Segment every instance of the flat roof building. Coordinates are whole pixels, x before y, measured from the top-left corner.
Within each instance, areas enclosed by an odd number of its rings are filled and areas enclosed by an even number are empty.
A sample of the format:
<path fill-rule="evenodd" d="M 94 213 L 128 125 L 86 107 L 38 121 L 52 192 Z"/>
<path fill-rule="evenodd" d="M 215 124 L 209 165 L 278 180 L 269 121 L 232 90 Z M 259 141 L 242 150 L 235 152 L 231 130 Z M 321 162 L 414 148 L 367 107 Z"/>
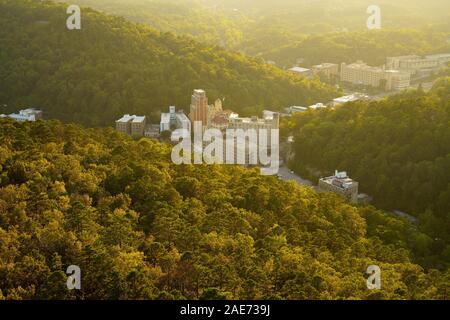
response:
<path fill-rule="evenodd" d="M 293 73 L 308 77 L 312 76 L 312 74 L 313 74 L 311 69 L 301 67 L 297 66 L 296 66 L 289 69 L 287 70 Z"/>
<path fill-rule="evenodd" d="M 372 67 L 361 61 L 356 62 L 348 65 L 344 63 L 341 64 L 341 81 L 359 85 L 375 87 L 379 87 L 381 80 L 385 79 L 384 69 L 377 67 Z"/>
<path fill-rule="evenodd" d="M 353 94 L 340 97 L 333 99 L 333 106 L 337 106 L 346 103 L 361 100 L 365 100 L 369 98 L 367 95 L 359 93 L 353 93 Z"/>
<path fill-rule="evenodd" d="M 171 121 L 170 113 L 161 113 L 160 128 L 160 132 L 166 131 L 170 131 L 170 119 Z"/>
<path fill-rule="evenodd" d="M 328 107 L 322 103 L 316 103 L 316 104 L 309 106 L 308 109 L 314 110 L 326 108 Z"/>
<path fill-rule="evenodd" d="M 305 112 L 309 109 L 307 107 L 299 106 L 293 106 L 289 107 L 285 109 L 288 114 L 293 114 L 301 112 Z"/>
<path fill-rule="evenodd" d="M 386 90 L 394 90 L 398 91 L 408 89 L 410 85 L 411 81 L 411 74 L 408 72 L 406 72 L 398 70 L 387 70 L 385 71 L 386 81 Z"/>
<path fill-rule="evenodd" d="M 383 86 L 383 90 L 400 90 L 407 89 L 410 85 L 411 74 L 406 71 L 395 68 L 385 69 L 385 68 L 369 66 L 361 61 L 348 65 L 344 63 L 341 66 L 341 81 L 359 85 L 375 87 L 379 87 Z"/>
<path fill-rule="evenodd" d="M 425 74 L 437 69 L 442 65 L 441 58 L 445 60 L 445 56 L 440 57 L 439 55 L 431 55 L 424 57 L 416 55 L 405 55 L 407 56 L 387 57 L 386 60 L 386 69 L 392 69 L 399 70 L 410 73 L 410 75 L 420 74 Z"/>
<path fill-rule="evenodd" d="M 331 77 L 339 76 L 339 66 L 338 64 L 330 63 L 323 63 L 321 64 L 312 66 L 312 71 L 313 75 L 322 75 L 329 79 L 333 78 Z"/>
<path fill-rule="evenodd" d="M 257 116 L 247 117 L 239 117 L 239 115 L 234 113 L 230 115 L 228 128 L 233 129 L 279 129 L 279 113 L 274 113 L 269 116 L 265 116 L 262 118 L 258 118 Z"/>
<path fill-rule="evenodd" d="M 145 116 L 141 116 L 125 114 L 124 116 L 116 121 L 116 130 L 123 133 L 130 135 L 134 137 L 140 137 L 144 136 L 144 133 L 146 125 L 146 118 Z"/>
<path fill-rule="evenodd" d="M 8 117 L 20 122 L 29 121 L 35 121 L 39 119 L 42 119 L 43 115 L 43 111 L 33 108 L 29 108 L 21 110 L 20 109 L 19 113 L 14 113 L 7 115 L 2 115 L 2 117 Z"/>
<path fill-rule="evenodd" d="M 184 137 L 189 134 L 190 134 L 191 130 L 191 123 L 190 119 L 186 116 L 182 110 L 177 112 L 175 106 L 169 106 L 169 113 L 161 113 L 160 132 L 167 131 L 172 131 L 171 138 L 174 141 L 180 137 Z"/>
<path fill-rule="evenodd" d="M 444 66 L 448 63 L 450 62 L 450 53 L 441 53 L 443 54 L 438 54 L 426 55 L 425 57 L 426 59 L 437 60 L 439 64 Z"/>
<path fill-rule="evenodd" d="M 319 184 L 318 186 L 320 191 L 333 192 L 339 194 L 343 196 L 353 203 L 358 203 L 358 182 L 355 181 L 348 177 L 347 172 L 343 171 L 344 172 L 339 172 L 336 170 L 333 176 L 326 177 L 319 179 Z"/>

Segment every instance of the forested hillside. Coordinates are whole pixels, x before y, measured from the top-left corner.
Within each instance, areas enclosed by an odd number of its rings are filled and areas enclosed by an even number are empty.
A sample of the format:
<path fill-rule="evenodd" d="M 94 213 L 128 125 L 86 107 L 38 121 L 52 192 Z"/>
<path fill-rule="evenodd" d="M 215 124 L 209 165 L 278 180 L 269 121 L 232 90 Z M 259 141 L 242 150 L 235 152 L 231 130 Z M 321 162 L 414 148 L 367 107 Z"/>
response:
<path fill-rule="evenodd" d="M 320 194 L 291 182 L 280 181 L 273 177 L 259 175 L 259 171 L 236 166 L 171 165 L 168 146 L 145 138 L 135 141 L 110 129 L 85 129 L 71 124 L 65 125 L 57 121 L 44 121 L 20 123 L 4 118 L 0 123 L 0 268 L 0 298 L 15 299 L 72 299 L 76 297 L 86 299 L 172 299 L 176 298 L 211 299 L 337 299 L 421 299 L 425 298 L 448 299 L 450 273 L 427 270 L 412 262 L 415 256 L 408 248 L 419 243 L 422 235 L 405 222 L 388 216 L 370 207 L 360 208 L 351 206 L 334 194 Z M 365 270 L 372 264 L 379 265 L 382 271 L 382 290 L 367 290 Z M 81 290 L 67 291 L 65 269 L 72 264 L 80 266 L 82 271 Z"/>
<path fill-rule="evenodd" d="M 137 113 L 152 116 L 156 121 L 160 111 L 172 104 L 186 109 L 190 102 L 190 96 L 194 88 L 204 88 L 212 99 L 225 98 L 226 107 L 244 113 L 255 113 L 265 108 L 277 109 L 290 105 L 312 103 L 318 101 L 326 101 L 338 94 L 335 89 L 316 81 L 310 81 L 237 54 L 228 52 L 220 48 L 202 45 L 191 40 L 177 37 L 169 33 L 161 33 L 143 25 L 137 25 L 120 18 L 103 15 L 89 9 L 82 9 L 82 30 L 70 30 L 66 28 L 66 5 L 29 0 L 0 0 L 0 105 L 8 105 L 2 113 L 15 111 L 25 106 L 33 106 L 43 109 L 48 116 L 89 125 L 109 125 L 122 113 Z"/>
<path fill-rule="evenodd" d="M 386 57 L 392 56 L 411 55 L 424 55 L 434 53 L 450 53 L 450 29 L 446 31 L 442 31 L 437 28 L 425 28 L 420 30 L 408 29 L 391 29 L 371 30 L 351 32 L 343 32 L 309 36 L 299 41 L 293 41 L 288 45 L 270 50 L 266 50 L 262 56 L 266 59 L 275 60 L 280 66 L 289 66 L 294 64 L 300 59 L 302 66 L 310 66 L 324 62 L 341 63 L 351 63 L 358 60 L 362 60 L 370 65 L 382 65 L 386 63 Z"/>
<path fill-rule="evenodd" d="M 306 60 L 312 58 L 310 50 L 329 60 L 341 59 L 337 63 L 342 61 L 342 50 L 349 46 L 347 53 L 351 54 L 348 58 L 361 54 L 355 59 L 367 57 L 364 53 L 376 55 L 382 49 L 395 55 L 405 49 L 409 53 L 420 53 L 423 49 L 414 38 L 417 34 L 413 32 L 408 35 L 403 32 L 405 39 L 400 39 L 400 47 L 392 46 L 398 39 L 395 31 L 392 35 L 395 39 L 389 40 L 390 33 L 383 33 L 382 37 L 365 34 L 368 42 L 374 41 L 368 48 L 355 46 L 345 38 L 350 38 L 357 43 L 361 42 L 359 32 L 366 30 L 367 6 L 375 4 L 369 0 L 347 0 L 343 1 L 329 0 L 277 0 L 170 0 L 78 0 L 76 3 L 121 16 L 134 21 L 145 23 L 157 29 L 191 37 L 201 42 L 218 44 L 232 50 L 240 51 L 252 56 L 257 55 L 274 60 L 281 66 L 294 62 L 303 55 Z M 430 25 L 439 26 L 439 31 L 449 33 L 448 13 L 450 9 L 450 2 L 446 0 L 378 0 L 376 4 L 381 8 L 383 31 L 403 28 L 423 30 L 429 29 Z M 318 48 L 310 48 L 314 43 L 315 36 L 302 44 L 307 35 L 323 35 L 330 34 L 330 43 L 322 43 Z M 421 40 L 434 49 L 437 44 L 433 41 L 428 42 L 427 37 L 421 35 Z M 375 52 L 367 52 L 353 51 L 354 47 Z M 332 54 L 337 50 L 337 56 Z M 448 39 L 444 38 L 442 44 Z"/>
<path fill-rule="evenodd" d="M 419 217 L 419 227 L 431 237 L 423 243 L 427 251 L 425 264 L 437 265 L 450 263 L 450 103 L 450 78 L 440 78 L 429 93 L 414 91 L 403 93 L 382 101 L 366 103 L 362 102 L 350 103 L 336 109 L 301 115 L 297 118 L 294 126 L 295 138 L 295 158 L 294 165 L 299 172 L 306 174 L 319 171 L 324 175 L 332 173 L 336 169 L 349 171 L 350 176 L 360 182 L 360 189 L 373 196 L 376 204 L 387 209 L 399 209 Z"/>

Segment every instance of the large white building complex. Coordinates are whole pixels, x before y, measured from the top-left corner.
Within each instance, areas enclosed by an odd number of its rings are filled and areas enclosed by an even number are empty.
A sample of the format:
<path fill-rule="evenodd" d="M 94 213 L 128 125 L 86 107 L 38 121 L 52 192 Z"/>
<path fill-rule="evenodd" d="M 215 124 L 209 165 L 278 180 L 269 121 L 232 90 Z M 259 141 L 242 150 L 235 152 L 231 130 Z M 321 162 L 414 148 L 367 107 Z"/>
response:
<path fill-rule="evenodd" d="M 172 140 L 177 140 L 178 136 L 184 137 L 191 134 L 191 122 L 183 111 L 176 112 L 176 106 L 169 106 L 169 113 L 161 113 L 160 132 L 171 131 L 171 136 Z"/>
<path fill-rule="evenodd" d="M 313 75 L 318 76 L 322 75 L 323 76 L 329 79 L 331 79 L 334 77 L 339 77 L 339 66 L 338 64 L 330 63 L 323 63 L 321 64 L 312 66 L 312 71 Z"/>
<path fill-rule="evenodd" d="M 341 64 L 341 81 L 362 85 L 366 86 L 379 87 L 382 79 L 384 79 L 384 71 L 382 68 L 369 66 L 365 63 L 361 61 L 356 62 L 348 65 L 344 63 Z"/>
<path fill-rule="evenodd" d="M 340 97 L 333 99 L 332 106 L 338 106 L 346 103 L 351 102 L 362 100 L 368 100 L 369 98 L 370 97 L 366 95 L 361 93 L 353 93 L 353 94 Z"/>
<path fill-rule="evenodd" d="M 402 90 L 408 88 L 410 84 L 411 74 L 405 71 L 370 66 L 360 60 L 356 62 L 348 65 L 344 63 L 341 64 L 341 81 L 359 85 L 375 87 L 384 87 L 385 90 Z"/>
<path fill-rule="evenodd" d="M 27 108 L 29 109 L 20 110 L 19 113 L 13 113 L 8 115 L 2 114 L 0 116 L 1 117 L 3 118 L 8 117 L 20 122 L 29 121 L 35 121 L 43 118 L 43 111 L 32 108 Z"/>
<path fill-rule="evenodd" d="M 450 54 L 434 54 L 424 56 L 412 55 L 392 57 L 387 57 L 386 62 L 386 67 L 389 69 L 395 69 L 407 72 L 411 75 L 424 76 L 431 74 L 431 72 L 436 71 L 443 67 L 450 62 Z"/>

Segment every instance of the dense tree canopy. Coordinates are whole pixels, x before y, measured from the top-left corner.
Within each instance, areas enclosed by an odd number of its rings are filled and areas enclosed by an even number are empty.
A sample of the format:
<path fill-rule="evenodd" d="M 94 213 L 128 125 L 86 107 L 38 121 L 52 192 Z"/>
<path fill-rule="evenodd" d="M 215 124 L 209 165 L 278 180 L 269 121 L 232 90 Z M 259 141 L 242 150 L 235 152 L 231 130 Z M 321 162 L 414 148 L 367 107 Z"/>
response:
<path fill-rule="evenodd" d="M 337 196 L 258 174 L 259 170 L 237 166 L 175 165 L 170 162 L 170 146 L 146 138 L 136 141 L 109 128 L 87 128 L 54 120 L 21 123 L 0 117 L 0 299 L 420 299 L 447 299 L 450 291 L 449 201 L 450 143 L 450 79 L 442 79 L 428 95 L 420 91 L 401 94 L 386 101 L 348 104 L 334 111 L 309 112 L 292 120 L 292 128 L 296 133 L 296 169 L 302 173 L 346 169 L 381 206 L 405 210 L 419 217 L 419 228 L 371 206 L 354 206 Z M 81 31 L 66 30 L 66 5 L 30 0 L 0 0 L 0 114 L 31 106 L 42 108 L 48 117 L 94 126 L 109 124 L 122 113 L 143 113 L 155 120 L 168 105 L 187 107 L 192 89 L 205 88 L 211 98 L 225 97 L 225 107 L 245 113 L 330 100 L 339 93 L 332 87 L 289 74 L 254 59 L 185 38 L 83 8 Z M 262 47 L 265 51 L 292 39 L 294 31 L 281 31 L 270 22 L 243 46 L 256 55 Z M 238 47 L 240 31 L 233 35 L 236 20 L 227 20 L 223 28 L 201 25 L 198 39 L 210 42 L 225 38 Z M 66 290 L 67 266 L 78 265 L 82 271 L 82 290 Z M 413 44 L 427 50 L 442 40 L 443 33 L 429 39 L 406 36 L 400 51 Z M 382 271 L 382 290 L 367 290 L 367 266 L 378 265 Z M 331 35 L 330 46 L 315 36 L 294 38 L 331 52 L 342 35 Z M 356 36 L 364 48 L 373 48 L 360 35 L 350 34 L 346 49 L 335 51 L 335 58 L 354 54 L 351 39 Z M 164 30 L 181 33 L 183 19 L 177 19 Z M 166 13 L 156 24 L 165 25 L 167 17 L 180 12 L 169 4 Z M 265 26 L 270 17 L 247 24 Z M 191 19 L 199 19 L 203 14 L 193 9 Z M 321 53 L 314 56 L 308 49 L 311 59 L 327 59 Z M 228 0 L 227 5 L 239 5 L 238 1 Z M 285 57 L 289 62 L 297 53 Z"/>
<path fill-rule="evenodd" d="M 379 102 L 358 102 L 346 104 L 333 110 L 307 113 L 296 118 L 293 127 L 295 134 L 295 158 L 294 165 L 299 172 L 308 175 L 328 175 L 336 169 L 348 171 L 351 176 L 360 182 L 360 189 L 375 197 L 375 203 L 387 209 L 399 209 L 419 217 L 421 229 L 431 236 L 429 240 L 427 253 L 424 258 L 430 265 L 450 264 L 450 88 L 450 78 L 440 78 L 428 94 L 420 90 L 403 93 Z"/>
<path fill-rule="evenodd" d="M 414 254 L 408 249 L 411 239 L 425 237 L 406 222 L 389 216 L 371 207 L 353 207 L 336 195 L 316 192 L 292 182 L 284 182 L 273 177 L 261 176 L 257 170 L 234 166 L 174 165 L 170 163 L 170 147 L 146 138 L 136 141 L 111 129 L 87 129 L 54 121 L 20 123 L 7 119 L 0 120 L 0 289 L 0 298 L 15 299 L 85 298 L 114 299 L 234 298 L 239 299 L 397 299 L 448 298 L 450 274 L 432 270 L 427 271 L 413 262 Z M 67 265 L 79 265 L 82 271 L 82 287 L 80 291 L 68 291 L 65 287 Z M 382 289 L 378 291 L 367 290 L 365 270 L 371 264 L 380 265 L 382 272 Z"/>
<path fill-rule="evenodd" d="M 276 61 L 280 66 L 288 66 L 300 61 L 303 66 L 310 66 L 324 62 L 339 63 L 352 63 L 358 60 L 362 60 L 370 65 L 378 66 L 386 63 L 386 57 L 392 56 L 411 55 L 422 55 L 434 53 L 446 53 L 450 52 L 450 42 L 447 41 L 450 37 L 450 26 L 447 31 L 440 31 L 433 28 L 427 28 L 418 30 L 408 29 L 391 29 L 371 30 L 348 32 L 340 32 L 316 35 L 311 35 L 298 41 L 292 42 L 288 45 L 274 48 L 270 51 L 266 51 L 263 55 L 264 58 Z"/>
<path fill-rule="evenodd" d="M 450 25 L 448 19 L 450 4 L 447 0 L 379 0 L 375 3 L 381 8 L 383 30 L 406 28 L 424 30 L 420 32 L 409 31 L 400 33 L 388 31 L 379 35 L 366 32 L 361 35 L 361 31 L 367 30 L 366 21 L 369 16 L 366 11 L 368 6 L 375 4 L 369 0 L 345 0 L 336 5 L 336 0 L 317 0 L 313 1 L 291 0 L 219 0 L 78 0 L 77 3 L 127 18 L 133 21 L 145 23 L 157 29 L 191 37 L 201 42 L 216 44 L 251 55 L 260 55 L 267 59 L 275 60 L 281 66 L 294 63 L 299 58 L 304 58 L 309 63 L 331 62 L 339 58 L 338 63 L 349 59 L 368 59 L 371 63 L 385 57 L 378 54 L 422 53 L 425 49 L 438 49 L 446 42 L 446 38 L 436 37 L 441 32 L 450 33 Z M 308 40 L 307 35 L 323 35 L 327 36 L 331 33 L 328 43 L 314 36 Z M 428 32 L 431 24 L 434 34 Z M 360 40 L 362 36 L 367 37 L 365 41 Z"/>
<path fill-rule="evenodd" d="M 0 105 L 8 104 L 7 111 L 11 112 L 26 106 L 35 106 L 44 110 L 48 116 L 95 126 L 109 124 L 122 113 L 137 113 L 152 116 L 153 120 L 158 119 L 160 110 L 166 110 L 170 104 L 186 109 L 189 105 L 192 89 L 204 88 L 212 99 L 225 98 L 226 107 L 244 113 L 255 113 L 265 108 L 280 109 L 288 105 L 305 104 L 330 99 L 338 94 L 335 89 L 316 81 L 310 81 L 238 54 L 228 52 L 218 47 L 206 46 L 185 38 L 179 38 L 170 33 L 161 33 L 143 25 L 138 25 L 119 18 L 100 14 L 90 9 L 82 9 L 82 30 L 67 30 L 66 25 L 66 5 L 28 0 L 0 0 L 0 80 Z"/>

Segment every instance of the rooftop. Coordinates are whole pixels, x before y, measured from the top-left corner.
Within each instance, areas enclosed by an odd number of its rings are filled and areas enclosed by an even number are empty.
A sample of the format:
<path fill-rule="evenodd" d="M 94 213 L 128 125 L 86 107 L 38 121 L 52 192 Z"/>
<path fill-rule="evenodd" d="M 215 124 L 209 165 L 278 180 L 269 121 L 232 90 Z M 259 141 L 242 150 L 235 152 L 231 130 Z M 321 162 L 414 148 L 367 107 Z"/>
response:
<path fill-rule="evenodd" d="M 384 70 L 382 68 L 378 67 L 370 66 L 365 63 L 362 61 L 357 61 L 357 62 L 350 64 L 346 65 L 347 68 L 358 69 L 375 72 L 384 72 Z"/>
<path fill-rule="evenodd" d="M 168 123 L 170 122 L 171 114 L 169 113 L 161 113 L 161 123 Z"/>
<path fill-rule="evenodd" d="M 176 112 L 176 115 L 180 121 L 184 122 L 188 121 L 186 122 L 190 122 L 189 118 L 182 112 L 178 112 L 177 114 Z"/>
<path fill-rule="evenodd" d="M 441 54 L 437 54 L 427 55 L 426 58 L 429 59 L 434 59 L 438 58 L 436 59 L 443 58 L 450 58 L 450 53 L 443 53 Z"/>
<path fill-rule="evenodd" d="M 333 99 L 333 102 L 338 103 L 343 103 L 355 101 L 362 99 L 368 96 L 359 93 L 355 93 L 353 94 L 344 96 Z"/>
<path fill-rule="evenodd" d="M 141 123 L 145 121 L 146 117 L 144 116 L 134 116 L 133 120 L 131 121 L 134 123 Z"/>
<path fill-rule="evenodd" d="M 194 92 L 194 94 L 200 95 L 204 95 L 207 93 L 202 89 L 195 89 Z"/>
<path fill-rule="evenodd" d="M 357 184 L 357 182 L 352 179 L 348 177 L 347 172 L 343 171 L 339 173 L 336 169 L 335 174 L 335 175 L 327 177 L 321 178 L 320 181 L 336 186 L 343 189 L 347 189 L 351 187 L 355 184 Z"/>
<path fill-rule="evenodd" d="M 296 67 L 290 68 L 289 71 L 300 73 L 302 73 L 310 71 L 310 69 L 299 67 L 298 66 Z"/>
<path fill-rule="evenodd" d="M 310 109 L 314 109 L 312 110 L 323 108 L 327 108 L 327 106 L 326 106 L 322 103 L 317 103 L 308 107 Z"/>
<path fill-rule="evenodd" d="M 317 69 L 330 67 L 335 66 L 337 66 L 337 64 L 331 63 L 321 63 L 323 64 L 314 65 L 313 68 L 317 68 Z"/>
<path fill-rule="evenodd" d="M 128 114 L 126 114 L 121 118 L 116 121 L 117 122 L 127 122 L 131 121 L 134 117 L 134 115 L 132 116 Z"/>
<path fill-rule="evenodd" d="M 388 59 L 399 59 L 403 60 L 412 59 L 422 59 L 422 57 L 417 55 L 403 55 L 405 56 L 400 56 L 388 57 Z"/>

